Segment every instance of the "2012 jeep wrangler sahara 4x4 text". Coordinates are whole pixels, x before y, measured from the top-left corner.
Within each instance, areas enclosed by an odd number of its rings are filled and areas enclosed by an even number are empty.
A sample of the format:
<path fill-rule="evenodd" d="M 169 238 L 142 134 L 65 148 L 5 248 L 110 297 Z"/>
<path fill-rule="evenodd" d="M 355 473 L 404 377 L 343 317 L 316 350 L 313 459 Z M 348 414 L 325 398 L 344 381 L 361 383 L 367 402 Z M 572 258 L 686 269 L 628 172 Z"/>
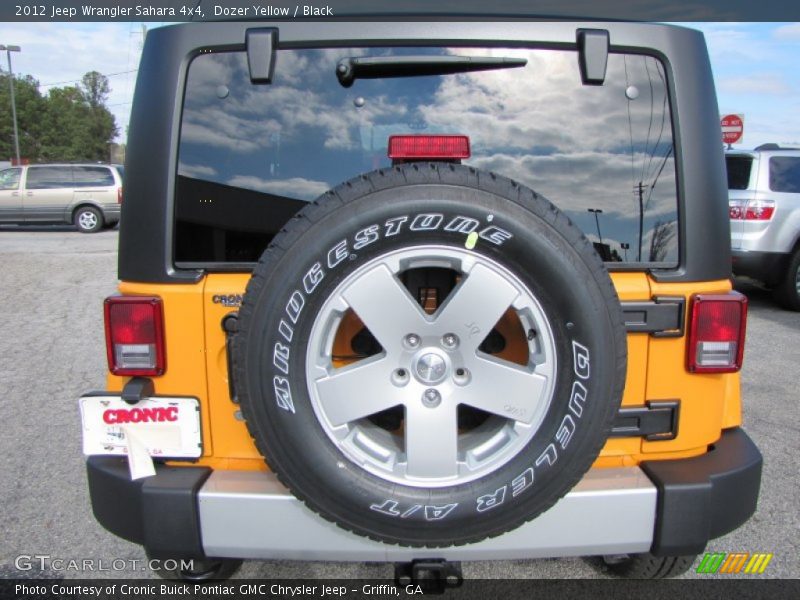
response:
<path fill-rule="evenodd" d="M 131 117 L 119 254 L 120 293 L 104 302 L 109 370 L 107 389 L 80 399 L 91 502 L 98 521 L 113 533 L 142 545 L 151 557 L 195 559 L 195 569 L 173 577 L 225 577 L 245 558 L 411 562 L 420 558 L 448 561 L 603 555 L 614 572 L 632 577 L 662 577 L 684 572 L 709 540 L 742 525 L 756 509 L 762 457 L 741 426 L 740 378 L 747 300 L 731 289 L 726 179 L 715 94 L 703 36 L 688 29 L 651 24 L 511 21 L 503 22 L 225 22 L 182 24 L 148 32 Z"/>

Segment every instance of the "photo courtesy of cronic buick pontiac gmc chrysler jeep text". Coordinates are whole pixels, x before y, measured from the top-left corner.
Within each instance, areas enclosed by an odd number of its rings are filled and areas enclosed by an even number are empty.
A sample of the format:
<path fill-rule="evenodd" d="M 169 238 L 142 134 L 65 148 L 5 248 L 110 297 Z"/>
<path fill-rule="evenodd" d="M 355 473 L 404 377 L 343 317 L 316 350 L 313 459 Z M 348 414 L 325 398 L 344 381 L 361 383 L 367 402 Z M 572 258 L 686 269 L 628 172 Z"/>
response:
<path fill-rule="evenodd" d="M 393 562 L 405 582 L 427 577 L 458 583 L 458 561 L 601 555 L 613 573 L 642 579 L 684 573 L 710 540 L 736 529 L 754 513 L 760 486 L 761 455 L 741 426 L 740 380 L 747 300 L 731 289 L 727 191 L 716 98 L 703 34 L 682 27 L 614 22 L 539 22 L 516 20 L 504 22 L 279 22 L 230 21 L 183 24 L 149 31 L 139 71 L 130 127 L 119 257 L 119 294 L 106 299 L 104 308 L 109 372 L 106 389 L 85 394 L 80 401 L 90 494 L 95 517 L 109 531 L 142 545 L 150 557 L 195 560 L 162 575 L 196 579 L 229 577 L 243 558 Z"/>

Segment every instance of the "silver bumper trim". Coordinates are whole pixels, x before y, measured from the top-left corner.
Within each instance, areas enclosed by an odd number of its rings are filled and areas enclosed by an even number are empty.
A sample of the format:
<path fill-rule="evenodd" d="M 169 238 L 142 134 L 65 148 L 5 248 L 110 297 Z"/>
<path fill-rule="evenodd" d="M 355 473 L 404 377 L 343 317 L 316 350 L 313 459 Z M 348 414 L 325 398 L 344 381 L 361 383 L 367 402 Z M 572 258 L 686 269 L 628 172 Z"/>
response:
<path fill-rule="evenodd" d="M 208 556 L 265 559 L 397 562 L 425 558 L 453 560 L 496 560 L 631 553 L 648 551 L 652 545 L 655 520 L 657 493 L 656 488 L 638 467 L 590 470 L 575 488 L 544 514 L 508 533 L 473 544 L 455 547 L 429 549 L 401 547 L 373 541 L 342 529 L 318 516 L 297 499 L 270 473 L 235 471 L 214 471 L 202 487 L 198 496 L 200 524 L 203 547 Z"/>

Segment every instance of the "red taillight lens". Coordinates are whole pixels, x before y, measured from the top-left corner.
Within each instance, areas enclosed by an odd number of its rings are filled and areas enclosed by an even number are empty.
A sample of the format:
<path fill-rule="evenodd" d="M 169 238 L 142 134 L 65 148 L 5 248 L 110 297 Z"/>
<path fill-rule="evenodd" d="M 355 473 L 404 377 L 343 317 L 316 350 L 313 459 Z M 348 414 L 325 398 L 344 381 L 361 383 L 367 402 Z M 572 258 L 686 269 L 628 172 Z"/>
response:
<path fill-rule="evenodd" d="M 394 159 L 412 160 L 429 159 L 440 159 L 452 160 L 470 158 L 469 137 L 464 135 L 395 135 L 388 138 L 388 157 Z"/>
<path fill-rule="evenodd" d="M 775 201 L 771 200 L 751 200 L 746 202 L 742 200 L 731 200 L 729 203 L 729 215 L 732 220 L 765 221 L 770 220 L 774 213 L 776 206 Z"/>
<path fill-rule="evenodd" d="M 729 215 L 730 219 L 735 220 L 739 220 L 743 219 L 744 212 L 746 203 L 744 200 L 729 200 Z"/>
<path fill-rule="evenodd" d="M 687 353 L 687 367 L 690 372 L 699 373 L 713 373 L 736 372 L 741 368 L 743 357 L 747 308 L 747 298 L 735 291 L 728 294 L 717 295 L 699 294 L 692 296 Z"/>
<path fill-rule="evenodd" d="M 122 203 L 123 195 L 123 188 L 120 186 L 118 189 L 117 196 L 117 200 L 118 204 L 121 204 Z"/>
<path fill-rule="evenodd" d="M 156 297 L 117 296 L 105 299 L 104 307 L 106 340 L 109 369 L 114 375 L 143 376 L 158 376 L 165 372 L 165 353 L 163 323 L 163 309 L 161 299 Z"/>
<path fill-rule="evenodd" d="M 775 205 L 774 201 L 764 200 L 759 201 L 752 201 L 747 204 L 744 216 L 744 220 L 756 220 L 761 221 L 770 220 L 775 210 Z"/>

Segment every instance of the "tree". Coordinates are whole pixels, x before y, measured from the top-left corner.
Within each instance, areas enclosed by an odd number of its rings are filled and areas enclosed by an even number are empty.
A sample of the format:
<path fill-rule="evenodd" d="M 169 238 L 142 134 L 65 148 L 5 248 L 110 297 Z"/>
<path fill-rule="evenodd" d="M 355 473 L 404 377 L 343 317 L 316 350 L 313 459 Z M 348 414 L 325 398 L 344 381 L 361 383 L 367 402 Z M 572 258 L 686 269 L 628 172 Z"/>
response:
<path fill-rule="evenodd" d="M 91 71 L 84 75 L 81 82 L 80 87 L 84 97 L 90 108 L 95 109 L 104 108 L 110 89 L 108 78 L 96 71 Z"/>
<path fill-rule="evenodd" d="M 43 119 L 44 125 L 42 135 L 41 154 L 36 159 L 49 162 L 66 161 L 103 160 L 105 155 L 94 156 L 95 143 L 92 139 L 91 120 L 90 110 L 81 92 L 75 86 L 60 88 L 52 88 L 47 96 L 46 109 Z"/>
<path fill-rule="evenodd" d="M 110 146 L 118 132 L 114 116 L 109 111 L 106 104 L 110 88 L 107 77 L 95 71 L 85 74 L 79 86 L 53 87 L 45 97 L 40 93 L 38 81 L 29 76 L 15 75 L 14 81 L 17 119 L 19 134 L 20 156 L 34 162 L 79 161 L 109 161 Z M 8 74 L 0 72 L 0 160 L 8 160 L 15 155 Z"/>
<path fill-rule="evenodd" d="M 654 262 L 660 262 L 666 260 L 670 245 L 675 236 L 675 226 L 674 222 L 670 222 L 658 220 L 654 225 L 653 232 L 651 239 L 649 255 L 649 261 Z"/>
<path fill-rule="evenodd" d="M 85 101 L 89 108 L 89 122 L 90 138 L 89 145 L 86 149 L 90 160 L 109 160 L 109 146 L 118 133 L 114 116 L 106 109 L 106 103 L 110 89 L 108 78 L 96 71 L 90 71 L 83 76 L 80 88 Z"/>
<path fill-rule="evenodd" d="M 15 100 L 20 150 L 20 156 L 30 158 L 40 156 L 40 142 L 42 125 L 41 116 L 44 109 L 45 101 L 38 90 L 38 81 L 27 75 L 23 76 L 15 75 L 14 81 Z M 3 72 L 0 76 L 0 160 L 9 160 L 15 156 L 13 124 L 8 74 Z"/>

